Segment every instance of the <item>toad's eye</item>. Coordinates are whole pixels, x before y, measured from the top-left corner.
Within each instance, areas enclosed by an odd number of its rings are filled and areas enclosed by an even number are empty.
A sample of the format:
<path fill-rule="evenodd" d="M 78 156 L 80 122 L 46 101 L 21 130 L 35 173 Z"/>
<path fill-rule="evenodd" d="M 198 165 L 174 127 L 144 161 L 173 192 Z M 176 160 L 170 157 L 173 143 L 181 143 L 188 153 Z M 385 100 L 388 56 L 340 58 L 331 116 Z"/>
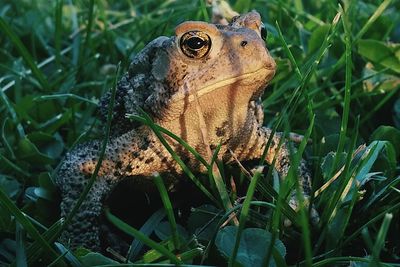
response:
<path fill-rule="evenodd" d="M 265 41 L 266 41 L 267 35 L 268 33 L 266 28 L 264 24 L 261 24 L 261 30 L 260 28 L 261 34 L 261 38 Z"/>
<path fill-rule="evenodd" d="M 210 51 L 211 47 L 211 39 L 206 33 L 198 31 L 190 31 L 182 35 L 180 42 L 180 47 L 183 53 L 187 56 L 191 58 L 201 58 L 203 57 Z"/>

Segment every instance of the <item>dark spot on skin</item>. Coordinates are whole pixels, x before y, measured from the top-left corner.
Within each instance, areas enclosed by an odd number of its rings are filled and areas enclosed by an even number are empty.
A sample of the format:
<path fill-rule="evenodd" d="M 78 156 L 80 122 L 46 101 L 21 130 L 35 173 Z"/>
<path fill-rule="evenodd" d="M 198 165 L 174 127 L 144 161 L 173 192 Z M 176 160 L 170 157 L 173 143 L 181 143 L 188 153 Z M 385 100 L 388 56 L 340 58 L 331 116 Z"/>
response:
<path fill-rule="evenodd" d="M 122 166 L 122 162 L 121 161 L 117 161 L 115 167 L 115 168 L 120 169 Z"/>
<path fill-rule="evenodd" d="M 141 143 L 139 148 L 142 150 L 144 150 L 148 148 L 150 142 L 149 142 L 148 138 L 144 137 L 146 138 L 143 138 L 143 142 Z"/>
<path fill-rule="evenodd" d="M 226 135 L 226 128 L 228 127 L 229 123 L 228 121 L 224 121 L 221 126 L 222 127 L 216 127 L 216 134 L 218 137 L 222 137 L 222 136 Z"/>
<path fill-rule="evenodd" d="M 143 155 L 142 157 L 141 155 L 138 159 L 139 161 L 143 161 L 144 159 Z"/>
<path fill-rule="evenodd" d="M 136 169 L 139 169 L 139 165 L 136 165 Z"/>
<path fill-rule="evenodd" d="M 154 158 L 149 158 L 145 160 L 146 165 L 147 164 L 150 163 L 154 161 Z"/>
<path fill-rule="evenodd" d="M 139 156 L 139 152 L 136 151 L 132 153 L 132 157 L 135 158 L 137 158 Z"/>
<path fill-rule="evenodd" d="M 221 137 L 225 135 L 225 129 L 221 127 L 217 127 L 216 130 L 216 135 L 219 137 Z"/>
<path fill-rule="evenodd" d="M 130 165 L 128 165 L 125 169 L 126 172 L 131 172 L 132 170 L 132 166 Z"/>
<path fill-rule="evenodd" d="M 162 164 L 163 163 L 167 163 L 168 159 L 165 157 L 161 159 Z"/>

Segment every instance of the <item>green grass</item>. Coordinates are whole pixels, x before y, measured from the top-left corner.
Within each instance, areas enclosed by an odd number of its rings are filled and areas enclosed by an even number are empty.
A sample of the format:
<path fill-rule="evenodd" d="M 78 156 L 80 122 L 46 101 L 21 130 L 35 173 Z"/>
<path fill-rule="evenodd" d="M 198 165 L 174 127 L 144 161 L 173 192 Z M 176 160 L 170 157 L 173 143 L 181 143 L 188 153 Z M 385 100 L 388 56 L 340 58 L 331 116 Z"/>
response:
<path fill-rule="evenodd" d="M 329 0 L 288 2 L 280 0 L 230 1 L 238 13 L 254 9 L 260 12 L 269 32 L 267 45 L 278 65 L 277 74 L 262 98 L 265 109 L 265 125 L 278 132 L 303 134 L 312 140 L 307 146 L 304 141 L 292 157 L 294 167 L 299 164 L 300 157 L 306 158 L 313 173 L 313 190 L 322 189 L 311 200 L 320 214 L 320 223 L 312 226 L 300 193 L 298 195 L 302 209 L 296 213 L 287 205 L 288 189 L 297 187 L 296 173 L 292 170 L 286 182 L 280 182 L 273 170 L 253 174 L 219 162 L 216 152 L 207 160 L 188 147 L 201 164 L 208 168 L 208 173 L 201 175 L 192 172 L 173 150 L 169 151 L 183 169 L 190 183 L 196 184 L 202 197 L 200 204 L 188 198 L 183 201 L 197 206 L 182 216 L 177 211 L 180 207 L 169 195 L 159 176 L 154 177 L 166 212 L 156 211 L 139 230 L 118 218 L 112 211 L 106 210 L 106 217 L 120 229 L 136 239 L 132 243 L 132 251 L 126 255 L 95 253 L 82 249 L 72 252 L 54 241 L 66 224 L 59 220 L 59 195 L 52 179 L 63 155 L 77 143 L 104 136 L 103 129 L 95 114 L 99 98 L 112 87 L 118 77 L 117 68 L 123 73 L 134 55 L 148 42 L 161 35 L 171 36 L 175 26 L 185 20 L 210 20 L 212 10 L 202 1 L 166 1 L 158 0 L 136 1 L 54 1 L 0 0 L 0 265 L 27 266 L 62 266 L 123 265 L 127 261 L 139 264 L 163 264 L 167 266 L 176 263 L 223 266 L 238 263 L 256 266 L 274 261 L 277 266 L 348 266 L 394 266 L 400 262 L 399 214 L 400 206 L 400 2 L 396 0 L 372 1 L 343 1 L 343 7 Z M 131 118 L 152 128 L 166 146 L 163 135 L 168 135 L 187 147 L 182 139 L 152 123 L 151 118 L 144 116 Z M 283 225 L 287 217 L 294 223 L 290 228 Z M 232 227 L 218 229 L 226 223 Z M 259 243 L 246 242 L 246 237 Z M 254 261 L 245 263 L 250 257 Z"/>

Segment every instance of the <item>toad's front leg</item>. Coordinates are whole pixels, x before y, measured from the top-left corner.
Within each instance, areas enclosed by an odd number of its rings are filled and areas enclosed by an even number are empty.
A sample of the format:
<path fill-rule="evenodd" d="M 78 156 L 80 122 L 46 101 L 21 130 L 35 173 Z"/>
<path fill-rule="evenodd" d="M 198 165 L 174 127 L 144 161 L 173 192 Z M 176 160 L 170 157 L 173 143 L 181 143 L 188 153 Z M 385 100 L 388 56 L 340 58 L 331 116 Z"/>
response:
<path fill-rule="evenodd" d="M 69 244 L 71 248 L 82 246 L 96 250 L 100 250 L 99 225 L 98 221 L 102 211 L 102 207 L 103 199 L 105 199 L 111 190 L 116 179 L 105 172 L 103 167 L 82 204 L 61 236 L 61 241 L 65 244 Z M 95 166 L 100 150 L 100 142 L 96 141 L 79 145 L 73 150 L 67 154 L 57 174 L 56 182 L 61 192 L 62 201 L 61 202 L 61 217 L 65 218 L 68 217 L 88 183 L 94 170 Z"/>
<path fill-rule="evenodd" d="M 73 218 L 67 229 L 62 233 L 61 240 L 65 245 L 69 243 L 72 248 L 83 246 L 95 250 L 100 250 L 99 226 L 99 220 L 105 200 L 113 188 L 120 180 L 126 177 L 132 177 L 133 180 L 140 175 L 140 177 L 149 176 L 154 172 L 170 171 L 174 166 L 174 161 L 163 147 L 157 146 L 157 141 L 153 134 L 149 131 L 143 131 L 139 133 L 132 131 L 112 140 L 111 140 L 107 146 L 105 155 L 100 168 L 98 175 L 85 200 Z M 56 181 L 61 191 L 62 196 L 61 211 L 61 217 L 67 217 L 75 205 L 93 173 L 97 163 L 100 152 L 100 142 L 94 141 L 77 146 L 75 149 L 68 153 L 58 172 Z"/>
<path fill-rule="evenodd" d="M 291 145 L 285 140 L 280 140 L 283 138 L 281 133 L 275 133 L 272 137 L 272 130 L 255 123 L 252 129 L 248 139 L 234 150 L 234 154 L 240 161 L 245 160 L 260 158 L 262 157 L 267 144 L 270 140 L 270 143 L 265 159 L 267 163 L 271 165 L 275 161 L 275 168 L 282 180 L 286 177 L 289 171 L 291 163 L 291 151 L 288 146 Z M 300 162 L 298 169 L 299 184 L 303 195 L 307 202 L 310 199 L 311 189 L 311 176 L 303 158 Z M 295 191 L 293 191 L 289 202 L 290 206 L 296 210 L 298 209 L 298 203 Z M 318 222 L 319 218 L 318 214 L 313 207 L 311 210 L 311 220 L 314 224 Z"/>

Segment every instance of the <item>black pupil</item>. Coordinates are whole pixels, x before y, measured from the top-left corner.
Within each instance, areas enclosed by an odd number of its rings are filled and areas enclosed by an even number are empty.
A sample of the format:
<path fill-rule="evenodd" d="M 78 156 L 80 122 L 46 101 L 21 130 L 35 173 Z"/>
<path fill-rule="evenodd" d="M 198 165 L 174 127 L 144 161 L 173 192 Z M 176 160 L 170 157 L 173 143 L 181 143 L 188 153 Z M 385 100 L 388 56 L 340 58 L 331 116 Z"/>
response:
<path fill-rule="evenodd" d="M 206 43 L 206 41 L 198 37 L 192 37 L 188 39 L 187 38 L 186 43 L 190 49 L 197 50 L 203 47 Z"/>

